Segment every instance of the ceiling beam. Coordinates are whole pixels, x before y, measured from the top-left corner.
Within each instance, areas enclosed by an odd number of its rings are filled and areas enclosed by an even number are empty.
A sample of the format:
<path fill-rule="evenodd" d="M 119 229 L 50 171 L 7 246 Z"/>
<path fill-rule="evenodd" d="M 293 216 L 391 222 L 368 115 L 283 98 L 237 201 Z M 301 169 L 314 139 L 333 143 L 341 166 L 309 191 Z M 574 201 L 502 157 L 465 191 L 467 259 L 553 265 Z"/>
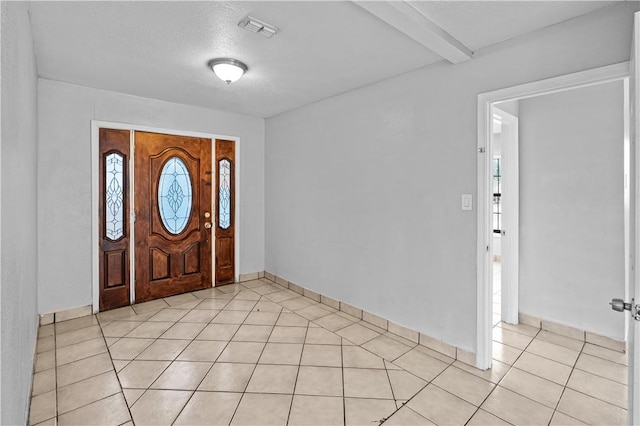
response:
<path fill-rule="evenodd" d="M 411 5 L 409 1 L 361 1 L 351 0 L 355 4 L 429 49 L 450 62 L 454 64 L 460 63 L 471 59 L 474 52 L 434 23 Z"/>

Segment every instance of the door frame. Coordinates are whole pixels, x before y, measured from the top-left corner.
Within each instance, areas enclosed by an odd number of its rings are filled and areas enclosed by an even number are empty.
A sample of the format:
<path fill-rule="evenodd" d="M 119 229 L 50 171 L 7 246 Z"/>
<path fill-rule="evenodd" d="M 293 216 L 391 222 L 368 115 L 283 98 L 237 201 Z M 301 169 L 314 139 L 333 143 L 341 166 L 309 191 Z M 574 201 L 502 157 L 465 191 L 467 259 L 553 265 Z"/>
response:
<path fill-rule="evenodd" d="M 620 63 L 492 91 L 478 94 L 477 103 L 477 228 L 476 257 L 477 315 L 476 367 L 484 371 L 492 366 L 492 277 L 492 243 L 493 235 L 491 221 L 492 205 L 490 195 L 492 178 L 490 153 L 492 152 L 491 140 L 492 126 L 492 104 L 499 102 L 517 100 L 615 81 L 629 81 L 629 61 Z M 631 267 L 627 253 L 625 253 L 625 285 L 628 289 L 629 272 Z M 625 249 L 628 248 L 629 232 L 629 225 L 625 219 Z M 625 123 L 628 123 L 628 110 L 624 110 Z M 631 203 L 635 203 L 635 194 L 629 194 Z M 625 141 L 625 154 L 629 142 L 627 137 Z M 628 91 L 624 92 L 625 100 L 628 96 Z M 625 211 L 630 207 L 625 203 Z M 628 192 L 628 184 L 624 192 Z M 625 163 L 630 160 L 625 157 Z"/>
<path fill-rule="evenodd" d="M 91 141 L 92 205 L 91 210 L 92 232 L 91 240 L 92 248 L 92 309 L 94 314 L 99 312 L 99 259 L 100 253 L 98 236 L 100 215 L 98 207 L 99 197 L 99 128 L 107 128 L 130 131 L 129 191 L 130 223 L 133 224 L 134 214 L 134 188 L 135 182 L 134 159 L 134 150 L 135 132 L 147 132 L 210 139 L 212 146 L 212 152 L 215 152 L 215 143 L 216 139 L 234 140 L 235 144 L 235 152 L 236 158 L 234 170 L 235 186 L 235 195 L 234 200 L 235 206 L 234 219 L 236 225 L 234 235 L 234 261 L 235 267 L 234 271 L 236 282 L 239 276 L 240 264 L 240 206 L 239 202 L 241 189 L 240 174 L 240 138 L 236 136 L 180 130 L 110 121 L 91 120 Z M 130 225 L 130 299 L 131 305 L 135 300 L 135 261 L 135 238 L 134 227 Z M 215 238 L 211 238 L 212 287 L 215 283 Z M 217 176 L 212 172 L 212 208 L 211 212 L 215 215 L 214 202 L 215 196 L 214 192 Z M 215 166 L 213 155 L 211 167 Z"/>

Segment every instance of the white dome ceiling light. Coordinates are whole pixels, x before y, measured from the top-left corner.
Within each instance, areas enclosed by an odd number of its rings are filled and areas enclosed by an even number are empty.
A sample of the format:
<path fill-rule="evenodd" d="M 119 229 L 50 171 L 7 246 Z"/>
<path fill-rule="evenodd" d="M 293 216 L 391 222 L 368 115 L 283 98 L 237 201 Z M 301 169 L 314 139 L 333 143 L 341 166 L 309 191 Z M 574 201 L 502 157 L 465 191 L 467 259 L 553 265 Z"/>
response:
<path fill-rule="evenodd" d="M 220 79 L 228 84 L 236 81 L 241 78 L 244 73 L 249 69 L 243 62 L 230 58 L 217 58 L 209 61 L 208 65 Z"/>

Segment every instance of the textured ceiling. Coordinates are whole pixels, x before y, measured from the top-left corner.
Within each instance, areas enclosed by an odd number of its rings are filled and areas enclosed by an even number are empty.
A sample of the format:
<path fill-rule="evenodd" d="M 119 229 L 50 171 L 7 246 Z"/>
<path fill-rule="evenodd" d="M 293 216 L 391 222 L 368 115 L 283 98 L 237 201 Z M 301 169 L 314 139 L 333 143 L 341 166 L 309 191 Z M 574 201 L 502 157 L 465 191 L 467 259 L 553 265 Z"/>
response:
<path fill-rule="evenodd" d="M 31 2 L 30 8 L 38 71 L 41 77 L 146 97 L 263 117 L 267 117 L 381 80 L 441 61 L 441 57 L 351 2 L 337 1 L 324 2 L 304 1 L 270 2 L 142 2 Z M 473 50 L 592 11 L 607 4 L 603 2 L 412 2 L 414 8 Z M 217 79 L 206 65 L 211 58 L 228 56 L 241 60 L 249 66 L 247 74 L 238 82 L 228 85 Z M 247 14 L 280 28 L 281 32 L 271 40 L 238 28 L 236 24 Z"/>
<path fill-rule="evenodd" d="M 611 1 L 538 1 L 409 1 L 412 6 L 465 45 L 473 51 L 515 37 L 588 13 L 615 3 Z"/>

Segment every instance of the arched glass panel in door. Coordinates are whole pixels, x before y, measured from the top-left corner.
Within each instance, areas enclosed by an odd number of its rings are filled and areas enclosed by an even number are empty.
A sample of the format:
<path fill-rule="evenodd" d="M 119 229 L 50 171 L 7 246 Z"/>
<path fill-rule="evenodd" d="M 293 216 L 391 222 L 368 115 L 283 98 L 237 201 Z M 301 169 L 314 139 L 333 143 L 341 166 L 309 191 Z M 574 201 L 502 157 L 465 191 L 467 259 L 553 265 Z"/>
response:
<path fill-rule="evenodd" d="M 192 208 L 192 188 L 191 177 L 185 163 L 178 157 L 172 157 L 165 163 L 160 175 L 158 187 L 159 212 L 163 224 L 168 231 L 175 235 L 180 234 L 186 227 L 188 223 Z"/>

